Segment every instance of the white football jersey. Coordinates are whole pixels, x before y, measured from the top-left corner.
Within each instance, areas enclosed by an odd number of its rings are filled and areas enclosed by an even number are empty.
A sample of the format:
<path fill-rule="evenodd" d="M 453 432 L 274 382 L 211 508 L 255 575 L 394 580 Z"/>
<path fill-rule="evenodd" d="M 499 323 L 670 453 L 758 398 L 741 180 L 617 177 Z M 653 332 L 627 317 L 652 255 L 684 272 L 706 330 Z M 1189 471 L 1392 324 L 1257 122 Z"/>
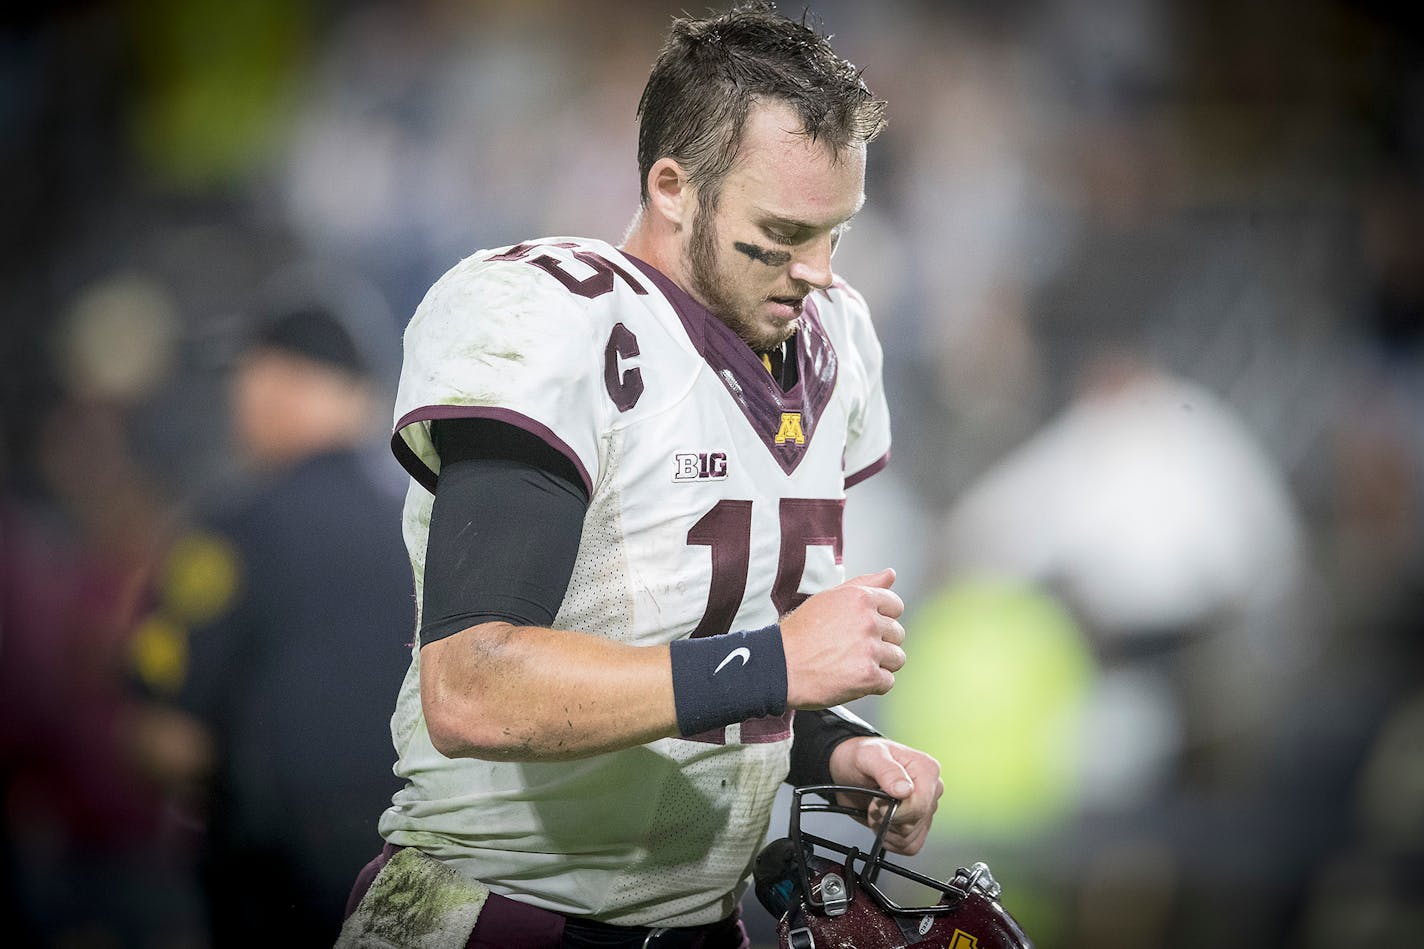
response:
<path fill-rule="evenodd" d="M 495 418 L 531 431 L 571 460 L 591 497 L 571 581 L 553 625 L 637 645 L 767 626 L 813 593 L 840 583 L 844 488 L 884 466 L 889 450 L 889 423 L 881 379 L 881 352 L 863 299 L 843 283 L 807 297 L 794 347 L 800 378 L 784 393 L 743 340 L 662 274 L 603 241 L 549 238 L 472 256 L 454 267 L 427 294 L 407 329 L 393 448 L 413 479 L 404 510 L 404 531 L 421 603 L 429 520 L 440 463 L 430 439 L 431 420 L 455 417 Z M 392 721 L 399 773 L 408 782 L 379 822 L 382 834 L 393 843 L 418 847 L 501 893 L 541 907 L 625 925 L 697 925 L 726 917 L 739 897 L 789 762 L 790 715 L 748 721 L 690 739 L 675 738 L 571 762 L 518 763 L 446 758 L 432 747 L 421 710 L 417 648 Z"/>

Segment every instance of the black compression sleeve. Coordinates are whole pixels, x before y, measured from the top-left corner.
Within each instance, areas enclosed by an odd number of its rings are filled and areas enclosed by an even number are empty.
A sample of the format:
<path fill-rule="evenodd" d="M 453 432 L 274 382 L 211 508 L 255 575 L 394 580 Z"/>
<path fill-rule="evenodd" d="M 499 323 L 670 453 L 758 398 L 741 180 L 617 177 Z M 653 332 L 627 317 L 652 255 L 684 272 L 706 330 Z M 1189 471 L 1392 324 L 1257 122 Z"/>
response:
<path fill-rule="evenodd" d="M 548 626 L 552 621 L 567 589 L 578 548 L 587 501 L 583 484 L 571 462 L 538 438 L 503 422 L 462 419 L 433 422 L 433 440 L 442 460 L 431 517 L 425 565 L 421 644 L 427 644 L 481 623 L 500 620 L 520 625 Z"/>
<path fill-rule="evenodd" d="M 798 710 L 793 717 L 793 741 L 791 749 L 790 767 L 786 782 L 795 787 L 832 783 L 829 768 L 831 754 L 840 743 L 852 737 L 879 735 L 875 730 L 844 718 L 829 710 Z"/>

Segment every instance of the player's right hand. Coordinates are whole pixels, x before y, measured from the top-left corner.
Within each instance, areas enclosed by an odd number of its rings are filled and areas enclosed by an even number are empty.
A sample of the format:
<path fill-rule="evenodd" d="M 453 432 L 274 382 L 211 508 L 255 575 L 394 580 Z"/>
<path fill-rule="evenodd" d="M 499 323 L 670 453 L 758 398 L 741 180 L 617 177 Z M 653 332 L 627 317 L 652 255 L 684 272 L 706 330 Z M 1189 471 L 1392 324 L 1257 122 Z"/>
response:
<path fill-rule="evenodd" d="M 782 619 L 781 626 L 788 680 L 788 708 L 819 709 L 848 702 L 869 694 L 885 694 L 894 684 L 894 673 L 903 667 L 906 657 L 902 648 L 905 632 L 898 619 L 905 611 L 902 599 L 890 589 L 895 579 L 894 570 L 887 568 L 876 573 L 860 576 L 814 595 Z"/>

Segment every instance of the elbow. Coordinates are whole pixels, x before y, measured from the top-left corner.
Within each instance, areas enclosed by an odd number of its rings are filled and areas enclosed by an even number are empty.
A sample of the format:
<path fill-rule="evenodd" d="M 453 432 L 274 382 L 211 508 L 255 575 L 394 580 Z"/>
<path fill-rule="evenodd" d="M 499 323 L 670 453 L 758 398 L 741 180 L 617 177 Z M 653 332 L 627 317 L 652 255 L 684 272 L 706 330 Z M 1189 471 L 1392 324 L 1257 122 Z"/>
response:
<path fill-rule="evenodd" d="M 507 623 L 490 623 L 423 646 L 420 652 L 420 702 L 433 748 L 446 758 L 483 758 L 489 761 L 526 761 L 537 757 L 527 708 L 520 707 L 498 675 L 489 673 L 492 666 L 508 669 L 507 664 L 493 662 L 494 647 L 510 627 Z"/>
<path fill-rule="evenodd" d="M 437 715 L 428 703 L 425 708 L 425 719 L 431 744 L 442 756 L 449 758 L 480 757 L 481 746 L 453 722 L 449 716 Z"/>
<path fill-rule="evenodd" d="M 456 712 L 435 702 L 425 701 L 423 705 L 427 730 L 433 748 L 448 759 L 468 758 L 506 762 L 529 762 L 566 760 L 584 756 L 590 752 L 571 743 L 539 741 L 526 720 L 510 716 L 508 709 L 498 710 L 467 705 Z"/>
<path fill-rule="evenodd" d="M 491 681 L 479 667 L 488 665 L 486 651 L 480 651 L 476 662 L 470 655 L 470 645 L 482 643 L 473 629 L 457 635 L 422 646 L 420 682 L 422 712 L 430 741 L 437 752 L 448 758 L 510 759 L 512 750 L 518 745 L 519 720 L 511 717 L 515 711 L 495 697 L 501 694 L 496 682 Z"/>
<path fill-rule="evenodd" d="M 513 729 L 498 719 L 493 711 L 468 703 L 447 702 L 426 695 L 422 703 L 426 725 L 432 746 L 442 755 L 448 758 L 479 758 L 491 760 L 510 760 L 517 742 L 513 740 Z"/>

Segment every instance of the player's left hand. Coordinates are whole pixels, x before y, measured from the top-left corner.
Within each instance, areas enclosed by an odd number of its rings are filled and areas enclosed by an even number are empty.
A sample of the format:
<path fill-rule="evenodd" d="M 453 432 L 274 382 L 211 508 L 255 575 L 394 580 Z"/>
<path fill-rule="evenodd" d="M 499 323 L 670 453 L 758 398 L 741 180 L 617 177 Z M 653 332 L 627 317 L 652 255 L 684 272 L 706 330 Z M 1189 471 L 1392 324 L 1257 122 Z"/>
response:
<path fill-rule="evenodd" d="M 914 855 L 923 847 L 944 789 L 939 762 L 930 755 L 885 738 L 877 737 L 855 737 L 840 743 L 833 751 L 830 762 L 832 783 L 880 789 L 900 800 L 885 839 L 886 848 L 899 854 Z M 883 818 L 885 806 L 880 800 L 872 800 L 865 823 L 875 828 Z"/>

